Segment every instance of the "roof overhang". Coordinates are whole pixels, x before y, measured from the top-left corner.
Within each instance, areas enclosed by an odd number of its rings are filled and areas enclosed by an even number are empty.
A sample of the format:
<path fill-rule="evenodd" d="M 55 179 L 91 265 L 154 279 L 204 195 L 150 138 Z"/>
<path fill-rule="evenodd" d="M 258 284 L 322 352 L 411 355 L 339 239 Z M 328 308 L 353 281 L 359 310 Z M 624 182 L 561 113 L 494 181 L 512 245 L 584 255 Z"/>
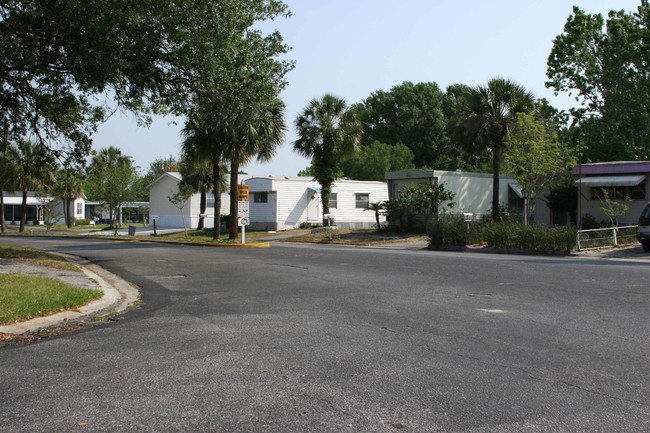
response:
<path fill-rule="evenodd" d="M 321 194 L 321 188 L 313 187 L 308 187 L 307 190 L 314 193 L 319 194 Z"/>
<path fill-rule="evenodd" d="M 512 183 L 508 185 L 519 198 L 524 198 L 522 188 L 517 184 Z"/>
<path fill-rule="evenodd" d="M 646 179 L 646 175 L 623 175 L 619 176 L 600 176 L 584 177 L 578 180 L 581 185 L 590 187 L 607 186 L 634 186 L 639 185 L 642 181 Z"/>

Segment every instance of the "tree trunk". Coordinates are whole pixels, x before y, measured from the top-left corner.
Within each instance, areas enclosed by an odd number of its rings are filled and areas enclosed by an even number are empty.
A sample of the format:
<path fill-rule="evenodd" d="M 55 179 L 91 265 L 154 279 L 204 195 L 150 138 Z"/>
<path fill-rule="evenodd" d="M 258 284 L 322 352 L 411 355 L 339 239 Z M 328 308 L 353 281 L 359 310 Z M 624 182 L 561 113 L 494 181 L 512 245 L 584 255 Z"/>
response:
<path fill-rule="evenodd" d="M 331 194 L 331 183 L 326 185 L 321 185 L 321 198 L 323 210 L 323 215 L 322 219 L 323 223 L 323 226 L 327 226 L 328 222 L 325 217 L 326 214 L 329 214 L 330 209 L 329 208 L 329 201 Z"/>
<path fill-rule="evenodd" d="M 499 177 L 500 173 L 501 151 L 501 145 L 494 145 L 492 151 L 493 149 L 493 186 L 492 209 L 492 216 L 494 221 L 498 221 L 499 217 Z"/>
<path fill-rule="evenodd" d="M 229 232 L 229 239 L 237 239 L 238 233 L 237 219 L 238 211 L 237 190 L 238 180 L 239 162 L 236 157 L 231 160 L 230 181 L 230 215 L 229 219 L 230 223 Z M 218 178 L 215 178 L 215 182 L 218 182 Z"/>
<path fill-rule="evenodd" d="M 3 173 L 5 172 L 6 156 L 8 144 L 8 123 L 6 117 L 4 119 L 3 149 L 2 158 L 0 167 Z M 4 183 L 0 187 L 0 231 L 5 233 L 6 229 L 5 221 L 4 202 Z"/>
<path fill-rule="evenodd" d="M 74 200 L 68 197 L 66 200 L 67 200 L 68 213 L 67 218 L 67 226 L 68 228 L 72 228 L 74 220 Z"/>
<path fill-rule="evenodd" d="M 19 231 L 22 232 L 26 231 L 25 230 L 25 226 L 27 209 L 27 196 L 28 192 L 27 185 L 23 185 L 22 206 L 22 212 Z"/>
<path fill-rule="evenodd" d="M 64 197 L 62 199 L 62 207 L 64 223 L 67 225 L 68 217 L 68 209 L 67 200 L 64 195 Z"/>
<path fill-rule="evenodd" d="M 0 185 L 0 231 L 5 233 L 6 229 L 5 221 L 4 204 L 4 193 L 2 187 L 2 185 Z"/>
<path fill-rule="evenodd" d="M 219 159 L 212 159 L 213 173 L 213 178 L 215 179 L 213 191 L 214 197 L 214 218 L 213 239 L 217 241 L 220 237 L 221 219 L 220 207 L 221 209 L 221 191 L 220 182 L 217 180 L 220 179 L 220 163 Z"/>
<path fill-rule="evenodd" d="M 205 188 L 200 189 L 200 213 L 197 228 L 198 231 L 202 231 L 204 228 L 204 220 L 205 219 L 200 216 L 206 214 L 207 202 L 207 192 Z"/>

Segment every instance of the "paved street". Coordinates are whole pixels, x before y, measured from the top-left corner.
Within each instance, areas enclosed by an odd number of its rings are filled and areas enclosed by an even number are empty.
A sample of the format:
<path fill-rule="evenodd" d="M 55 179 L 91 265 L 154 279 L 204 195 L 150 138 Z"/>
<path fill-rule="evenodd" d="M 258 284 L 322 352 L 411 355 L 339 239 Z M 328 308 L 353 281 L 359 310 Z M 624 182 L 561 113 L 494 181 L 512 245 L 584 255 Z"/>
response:
<path fill-rule="evenodd" d="M 0 241 L 83 256 L 141 287 L 144 305 L 121 315 L 119 321 L 29 345 L 0 348 L 0 432 L 294 432 L 501 432 L 650 431 L 650 267 L 649 263 L 580 258 L 517 256 L 285 244 L 259 249 L 193 247 L 105 240 L 2 237 Z"/>

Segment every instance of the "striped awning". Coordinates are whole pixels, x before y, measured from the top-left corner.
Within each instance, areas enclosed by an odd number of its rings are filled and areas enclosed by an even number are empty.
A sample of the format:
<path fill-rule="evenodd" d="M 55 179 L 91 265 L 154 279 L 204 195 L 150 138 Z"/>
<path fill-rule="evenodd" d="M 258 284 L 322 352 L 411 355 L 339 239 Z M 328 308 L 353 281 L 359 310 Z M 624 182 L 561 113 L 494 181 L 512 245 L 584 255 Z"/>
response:
<path fill-rule="evenodd" d="M 584 177 L 577 181 L 582 185 L 590 187 L 607 186 L 635 186 L 640 184 L 646 177 L 646 175 L 622 175 L 618 176 L 602 176 Z"/>

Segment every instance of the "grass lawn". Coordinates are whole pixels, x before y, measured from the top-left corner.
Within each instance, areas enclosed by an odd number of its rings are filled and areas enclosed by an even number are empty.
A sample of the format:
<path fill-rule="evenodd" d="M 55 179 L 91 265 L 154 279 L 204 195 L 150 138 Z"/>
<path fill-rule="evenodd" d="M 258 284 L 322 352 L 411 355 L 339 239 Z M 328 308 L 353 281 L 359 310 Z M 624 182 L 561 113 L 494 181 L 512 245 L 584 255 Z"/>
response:
<path fill-rule="evenodd" d="M 75 308 L 84 305 L 93 300 L 99 298 L 103 295 L 102 291 L 74 287 L 53 279 L 44 277 L 26 276 L 20 273 L 11 273 L 9 274 L 0 274 L 0 324 L 8 324 Z"/>
<path fill-rule="evenodd" d="M 239 230 L 237 239 L 235 240 L 228 239 L 228 233 L 222 234 L 219 240 L 213 240 L 213 233 L 212 229 L 204 229 L 203 231 L 193 230 L 188 230 L 186 235 L 184 231 L 160 235 L 156 236 L 156 239 L 173 240 L 179 241 L 200 242 L 213 243 L 228 244 L 241 243 L 241 230 Z M 250 231 L 246 230 L 246 243 L 255 243 L 256 239 L 260 238 L 273 236 L 273 234 L 266 231 Z M 309 230 L 292 230 L 280 232 L 283 234 L 296 233 L 309 233 Z"/>
<path fill-rule="evenodd" d="M 13 259 L 22 261 L 36 265 L 49 267 L 64 270 L 79 271 L 78 267 L 59 256 L 23 247 L 0 244 L 0 258 L 9 259 Z"/>
<path fill-rule="evenodd" d="M 384 230 L 378 231 L 374 229 L 335 229 L 332 233 L 332 240 L 329 239 L 329 232 L 326 230 L 312 233 L 308 232 L 302 235 L 283 239 L 282 242 L 297 242 L 320 243 L 348 245 L 357 245 L 364 246 L 424 240 L 428 240 L 427 236 L 422 233 L 404 233 Z"/>

